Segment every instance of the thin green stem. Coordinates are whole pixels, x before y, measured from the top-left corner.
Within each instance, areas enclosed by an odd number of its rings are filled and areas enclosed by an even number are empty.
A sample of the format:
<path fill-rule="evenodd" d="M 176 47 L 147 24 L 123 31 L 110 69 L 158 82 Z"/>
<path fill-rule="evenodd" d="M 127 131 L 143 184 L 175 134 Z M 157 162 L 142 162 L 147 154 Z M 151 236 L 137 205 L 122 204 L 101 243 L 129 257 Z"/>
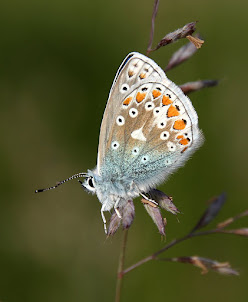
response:
<path fill-rule="evenodd" d="M 128 233 L 128 229 L 125 229 L 123 232 L 123 236 L 121 248 L 119 259 L 117 275 L 116 290 L 115 302 L 120 302 L 121 296 L 121 292 L 123 281 L 123 275 L 124 277 L 123 271 L 125 258 L 125 254 L 126 250 Z"/>

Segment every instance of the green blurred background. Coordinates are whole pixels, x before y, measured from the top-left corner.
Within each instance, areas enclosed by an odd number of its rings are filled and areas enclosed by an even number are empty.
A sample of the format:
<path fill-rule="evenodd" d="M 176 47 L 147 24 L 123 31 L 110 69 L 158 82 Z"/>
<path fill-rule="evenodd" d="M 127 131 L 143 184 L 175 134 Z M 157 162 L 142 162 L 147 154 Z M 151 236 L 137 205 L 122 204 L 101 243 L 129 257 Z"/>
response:
<path fill-rule="evenodd" d="M 89 195 L 83 191 L 77 181 L 71 182 L 53 191 L 35 195 L 34 189 L 45 187 L 74 174 L 95 167 L 99 129 L 109 90 L 119 64 L 130 51 L 145 53 L 149 35 L 153 0 L 142 0 L 108 1 L 2 0 L 0 6 L 0 106 L 1 146 L 0 263 L 0 300 L 4 302 L 45 302 L 114 301 L 116 271 L 121 237 L 120 231 L 113 238 L 106 240 L 100 215 L 100 205 L 96 197 Z M 177 84 L 200 79 L 221 79 L 220 86 L 192 94 L 191 98 L 199 116 L 200 126 L 204 131 L 206 142 L 187 164 L 159 188 L 174 197 L 175 203 L 184 214 L 179 216 L 180 224 L 173 215 L 168 214 L 167 241 L 182 235 L 194 225 L 204 210 L 208 199 L 224 191 L 228 193 L 228 200 L 219 217 L 219 221 L 247 209 L 247 151 L 248 147 L 247 130 L 247 53 L 248 39 L 246 35 L 248 2 L 243 0 L 231 1 L 216 1 L 175 0 L 161 2 L 156 22 L 155 43 L 167 33 L 191 21 L 200 20 L 197 26 L 205 40 L 204 46 L 191 60 L 171 71 L 168 75 Z M 230 261 L 233 267 L 240 271 L 241 277 L 227 277 L 212 273 L 202 276 L 199 270 L 189 265 L 162 262 L 148 263 L 127 275 L 123 290 L 123 301 L 214 301 L 247 301 L 248 263 L 247 259 L 248 247 L 247 238 L 218 235 L 212 237 L 196 238 L 170 250 L 168 256 L 200 255 L 222 261 Z M 136 200 L 136 217 L 130 232 L 127 253 L 127 266 L 165 245 L 156 228 L 138 200 Z M 170 55 L 187 41 L 181 41 L 155 52 L 152 57 L 161 67 L 165 67 Z M 247 226 L 247 218 L 235 226 Z"/>

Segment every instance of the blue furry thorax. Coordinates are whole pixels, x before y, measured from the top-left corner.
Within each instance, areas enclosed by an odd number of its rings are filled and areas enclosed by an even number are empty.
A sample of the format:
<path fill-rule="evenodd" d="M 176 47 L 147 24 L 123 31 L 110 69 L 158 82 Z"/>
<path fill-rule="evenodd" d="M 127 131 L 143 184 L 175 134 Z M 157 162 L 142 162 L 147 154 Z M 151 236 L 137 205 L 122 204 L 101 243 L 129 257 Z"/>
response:
<path fill-rule="evenodd" d="M 125 199 L 127 198 L 138 196 L 137 190 L 134 186 L 133 184 L 133 180 L 124 175 L 123 175 L 119 173 L 107 173 L 109 174 L 104 173 L 104 175 L 99 175 L 96 170 L 88 170 L 88 175 L 93 177 L 94 179 L 95 184 L 96 192 L 99 198 L 100 199 L 104 198 L 103 199 L 107 198 L 111 196 L 121 197 Z"/>

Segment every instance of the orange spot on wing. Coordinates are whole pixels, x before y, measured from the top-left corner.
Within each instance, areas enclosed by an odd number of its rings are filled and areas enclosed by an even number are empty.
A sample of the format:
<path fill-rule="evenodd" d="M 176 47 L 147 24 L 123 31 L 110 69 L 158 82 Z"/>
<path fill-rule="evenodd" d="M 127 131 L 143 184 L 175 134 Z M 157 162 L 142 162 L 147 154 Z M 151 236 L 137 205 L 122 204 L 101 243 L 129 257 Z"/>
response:
<path fill-rule="evenodd" d="M 179 112 L 175 106 L 172 105 L 168 108 L 167 115 L 169 117 L 179 116 L 180 113 Z"/>
<path fill-rule="evenodd" d="M 139 76 L 141 80 L 142 79 L 146 78 L 146 74 L 145 73 L 141 73 Z"/>
<path fill-rule="evenodd" d="M 161 92 L 160 91 L 155 89 L 155 90 L 152 91 L 153 98 L 156 98 L 160 96 L 161 94 Z"/>
<path fill-rule="evenodd" d="M 190 142 L 188 140 L 184 138 L 185 139 L 182 139 L 178 142 L 183 145 L 186 145 Z"/>
<path fill-rule="evenodd" d="M 162 104 L 164 105 L 168 105 L 172 103 L 172 102 L 169 97 L 164 95 L 162 99 Z"/>
<path fill-rule="evenodd" d="M 184 153 L 188 148 L 189 147 L 185 147 L 181 152 L 182 153 Z"/>
<path fill-rule="evenodd" d="M 123 105 L 124 105 L 128 106 L 132 99 L 132 97 L 129 97 L 125 99 L 123 103 Z"/>
<path fill-rule="evenodd" d="M 131 77 L 134 75 L 134 72 L 131 70 L 128 71 L 128 76 Z"/>
<path fill-rule="evenodd" d="M 144 93 L 138 92 L 136 96 L 136 101 L 139 103 L 143 101 L 146 96 L 146 93 Z"/>
<path fill-rule="evenodd" d="M 176 121 L 175 122 L 173 128 L 176 130 L 183 130 L 184 129 L 186 125 L 186 121 L 184 120 L 178 120 Z"/>
<path fill-rule="evenodd" d="M 178 139 L 183 139 L 185 137 L 183 135 L 179 135 L 175 138 Z"/>

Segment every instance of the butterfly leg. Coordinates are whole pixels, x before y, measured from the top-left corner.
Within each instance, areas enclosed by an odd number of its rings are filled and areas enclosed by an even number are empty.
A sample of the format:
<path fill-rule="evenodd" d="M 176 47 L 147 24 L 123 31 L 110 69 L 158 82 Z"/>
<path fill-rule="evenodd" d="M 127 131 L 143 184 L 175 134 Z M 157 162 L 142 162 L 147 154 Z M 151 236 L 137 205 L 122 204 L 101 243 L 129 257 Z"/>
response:
<path fill-rule="evenodd" d="M 104 213 L 105 209 L 105 204 L 103 204 L 101 208 L 101 214 L 104 225 L 104 230 L 107 235 L 107 231 L 106 220 Z"/>
<path fill-rule="evenodd" d="M 122 218 L 122 216 L 118 208 L 119 207 L 119 203 L 121 199 L 120 197 L 119 199 L 117 199 L 116 203 L 115 201 L 114 209 L 117 215 L 121 220 Z"/>

